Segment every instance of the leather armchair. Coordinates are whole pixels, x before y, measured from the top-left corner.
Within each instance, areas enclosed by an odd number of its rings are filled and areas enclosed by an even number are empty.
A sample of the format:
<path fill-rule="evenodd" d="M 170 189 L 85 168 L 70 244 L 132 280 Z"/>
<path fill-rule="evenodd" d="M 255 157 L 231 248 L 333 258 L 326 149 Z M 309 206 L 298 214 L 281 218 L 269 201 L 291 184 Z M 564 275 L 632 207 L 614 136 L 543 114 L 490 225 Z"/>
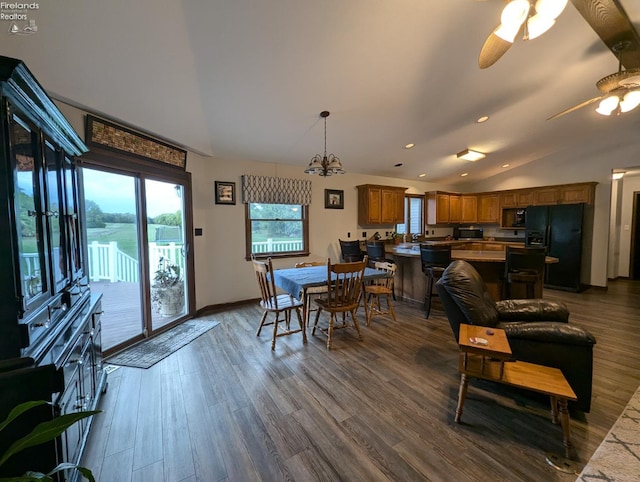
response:
<path fill-rule="evenodd" d="M 569 312 L 565 304 L 541 299 L 506 300 L 495 302 L 488 291 L 484 282 L 473 266 L 460 259 L 450 264 L 436 285 L 439 295 L 452 330 L 458 342 L 460 323 L 500 328 L 504 329 L 510 344 L 514 359 L 561 369 L 579 399 L 572 406 L 587 413 L 590 409 L 592 386 L 592 354 L 595 338 L 587 331 L 573 325 L 568 324 Z"/>

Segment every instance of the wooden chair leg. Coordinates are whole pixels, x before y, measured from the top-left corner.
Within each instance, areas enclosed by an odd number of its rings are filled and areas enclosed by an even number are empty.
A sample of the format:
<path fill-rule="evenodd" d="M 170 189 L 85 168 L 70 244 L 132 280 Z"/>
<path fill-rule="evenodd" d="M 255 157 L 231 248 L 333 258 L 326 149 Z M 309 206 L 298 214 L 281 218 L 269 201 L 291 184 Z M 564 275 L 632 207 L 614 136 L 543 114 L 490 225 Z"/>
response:
<path fill-rule="evenodd" d="M 275 350 L 277 334 L 277 332 L 279 321 L 279 314 L 280 313 L 276 312 L 276 318 L 274 322 L 273 334 L 272 343 L 271 347 L 272 351 Z"/>
<path fill-rule="evenodd" d="M 260 336 L 261 330 L 264 325 L 267 315 L 267 311 L 265 311 L 260 321 L 260 323 L 257 331 L 256 336 Z"/>
<path fill-rule="evenodd" d="M 307 343 L 306 325 L 306 321 L 304 317 L 304 312 L 302 313 L 300 312 L 300 308 L 296 308 L 295 310 L 300 326 L 301 332 L 302 330 L 303 343 Z"/>
<path fill-rule="evenodd" d="M 386 295 L 386 297 L 388 308 L 392 316 L 393 321 L 397 321 L 393 305 L 388 295 Z"/>
<path fill-rule="evenodd" d="M 353 319 L 354 327 L 356 328 L 358 335 L 360 341 L 364 340 L 361 332 L 359 323 L 354 308 L 354 310 L 351 311 L 351 314 Z"/>
<path fill-rule="evenodd" d="M 335 318 L 335 313 L 332 312 L 330 317 L 328 330 L 327 333 L 328 336 L 327 341 L 327 349 L 331 350 L 332 346 L 332 337 Z"/>

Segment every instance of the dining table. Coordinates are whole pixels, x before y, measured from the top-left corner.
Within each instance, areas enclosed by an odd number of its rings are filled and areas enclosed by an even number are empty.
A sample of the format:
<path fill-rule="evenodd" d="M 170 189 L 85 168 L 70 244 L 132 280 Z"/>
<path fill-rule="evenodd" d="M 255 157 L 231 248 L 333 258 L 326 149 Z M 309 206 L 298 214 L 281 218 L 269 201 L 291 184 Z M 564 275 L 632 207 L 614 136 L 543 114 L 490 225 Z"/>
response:
<path fill-rule="evenodd" d="M 328 280 L 328 270 L 326 265 L 324 266 L 313 266 L 297 268 L 289 268 L 277 269 L 273 271 L 274 282 L 277 287 L 289 293 L 294 297 L 303 301 L 306 299 L 307 291 L 309 288 L 322 286 L 327 284 Z M 384 278 L 389 276 L 387 271 L 366 267 L 364 272 L 363 281 L 367 282 L 372 280 Z M 305 302 L 303 306 L 303 316 L 306 323 L 308 309 Z"/>

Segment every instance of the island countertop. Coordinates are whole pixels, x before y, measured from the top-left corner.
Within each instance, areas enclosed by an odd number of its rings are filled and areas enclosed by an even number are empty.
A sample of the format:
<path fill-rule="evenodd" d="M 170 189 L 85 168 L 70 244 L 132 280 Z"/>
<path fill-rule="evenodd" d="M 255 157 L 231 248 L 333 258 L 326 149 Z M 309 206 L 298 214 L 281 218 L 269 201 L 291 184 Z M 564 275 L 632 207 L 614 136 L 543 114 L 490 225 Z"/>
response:
<path fill-rule="evenodd" d="M 451 252 L 452 260 L 463 260 L 472 264 L 476 269 L 487 285 L 488 290 L 496 301 L 501 299 L 502 285 L 502 278 L 504 273 L 505 249 L 506 245 L 523 246 L 523 243 L 493 242 L 482 243 L 465 241 L 443 241 L 438 244 L 451 244 L 453 248 Z M 394 258 L 398 266 L 398 271 L 396 277 L 396 287 L 399 295 L 404 299 L 422 303 L 425 296 L 426 278 L 422 271 L 422 267 L 419 243 L 409 243 L 388 248 L 387 254 Z M 536 297 L 542 297 L 543 274 L 541 273 L 539 282 L 536 286 Z M 559 262 L 558 258 L 547 256 L 545 262 L 549 264 Z M 521 287 L 516 287 L 513 298 L 524 297 L 524 293 L 517 291 Z M 454 249 L 464 247 L 477 247 L 473 245 L 480 247 L 490 246 L 491 249 Z"/>

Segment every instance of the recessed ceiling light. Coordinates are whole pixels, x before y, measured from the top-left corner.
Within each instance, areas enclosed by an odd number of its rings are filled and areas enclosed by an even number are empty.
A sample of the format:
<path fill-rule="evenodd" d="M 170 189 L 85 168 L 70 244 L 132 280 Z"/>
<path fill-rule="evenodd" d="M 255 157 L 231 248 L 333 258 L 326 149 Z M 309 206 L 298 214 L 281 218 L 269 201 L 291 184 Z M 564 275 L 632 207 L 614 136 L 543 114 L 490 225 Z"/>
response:
<path fill-rule="evenodd" d="M 510 164 L 506 163 L 508 164 L 504 164 L 500 167 L 505 168 L 506 168 L 510 166 Z"/>
<path fill-rule="evenodd" d="M 426 173 L 422 173 L 417 177 L 421 178 L 426 177 Z"/>
<path fill-rule="evenodd" d="M 475 121 L 478 123 L 483 123 L 489 120 L 489 116 L 482 116 Z"/>
<path fill-rule="evenodd" d="M 470 149 L 466 149 L 456 154 L 457 158 L 460 158 L 469 161 L 476 161 L 484 158 L 487 156 L 483 153 L 478 151 L 475 151 Z"/>
<path fill-rule="evenodd" d="M 409 143 L 404 146 L 406 150 L 407 149 L 410 149 L 414 147 L 416 145 L 413 143 Z"/>
<path fill-rule="evenodd" d="M 462 177 L 468 176 L 468 173 L 462 173 L 461 176 Z"/>
<path fill-rule="evenodd" d="M 402 163 L 397 163 L 393 166 L 396 167 L 400 167 L 404 164 Z"/>

